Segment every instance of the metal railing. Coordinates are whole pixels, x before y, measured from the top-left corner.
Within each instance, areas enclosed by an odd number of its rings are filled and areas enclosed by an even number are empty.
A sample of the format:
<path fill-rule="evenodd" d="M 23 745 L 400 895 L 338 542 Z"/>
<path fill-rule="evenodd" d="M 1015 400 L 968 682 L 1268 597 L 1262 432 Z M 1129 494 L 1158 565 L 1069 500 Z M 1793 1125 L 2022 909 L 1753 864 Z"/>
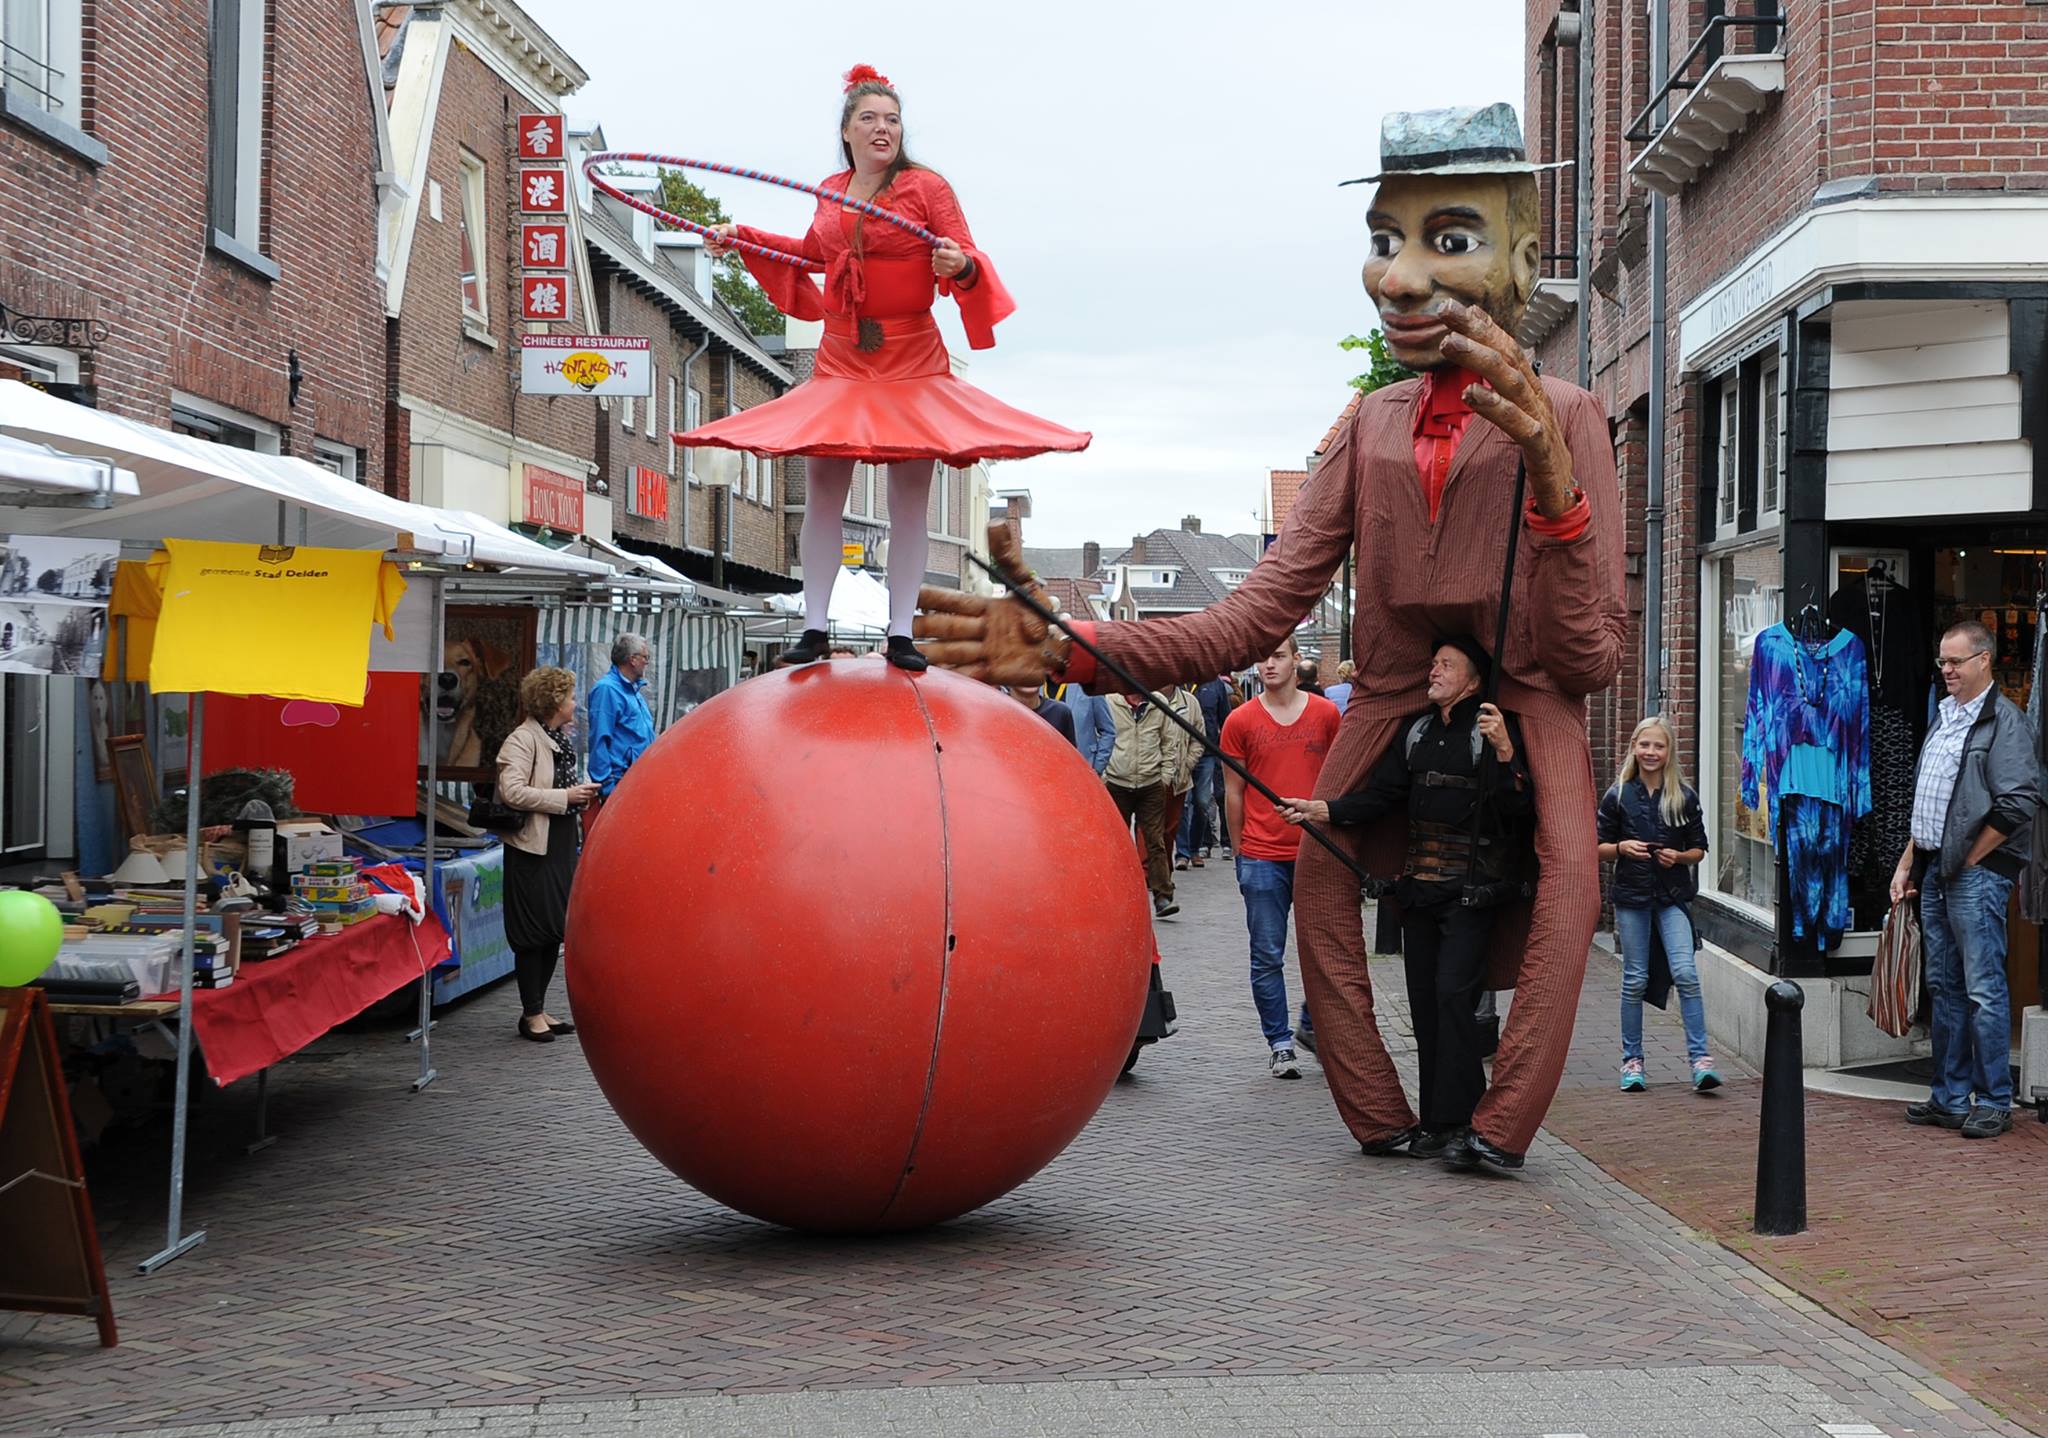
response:
<path fill-rule="evenodd" d="M 68 75 L 46 62 L 43 54 L 20 47 L 0 35 L 0 72 L 4 72 L 4 84 L 7 89 L 23 89 L 39 97 L 42 107 L 53 112 L 64 108 L 64 99 L 56 87 Z M 46 4 L 44 8 L 42 29 L 43 43 L 47 46 L 51 31 L 51 18 Z"/>
<path fill-rule="evenodd" d="M 1675 91 L 1695 89 L 1706 71 L 1726 53 L 1725 36 L 1732 31 L 1747 31 L 1754 45 L 1753 54 L 1781 54 L 1790 31 L 1786 17 L 1771 0 L 1758 0 L 1758 13 L 1742 15 L 1711 14 L 1692 46 L 1673 68 L 1669 77 L 1625 130 L 1625 139 L 1638 144 L 1648 142 L 1662 125 L 1652 120 Z M 1695 63 L 1704 56 L 1706 60 L 1701 76 L 1687 78 Z"/>

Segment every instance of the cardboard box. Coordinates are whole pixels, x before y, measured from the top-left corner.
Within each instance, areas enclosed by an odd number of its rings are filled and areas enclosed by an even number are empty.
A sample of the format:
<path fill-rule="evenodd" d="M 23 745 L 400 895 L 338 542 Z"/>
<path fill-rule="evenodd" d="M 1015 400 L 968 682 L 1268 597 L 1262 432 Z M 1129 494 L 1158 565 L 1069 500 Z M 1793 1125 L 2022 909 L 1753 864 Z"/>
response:
<path fill-rule="evenodd" d="M 337 860 L 342 857 L 343 841 L 340 834 L 315 822 L 292 821 L 278 826 L 275 842 L 283 847 L 285 868 L 291 871 L 300 870 L 315 862 Z"/>

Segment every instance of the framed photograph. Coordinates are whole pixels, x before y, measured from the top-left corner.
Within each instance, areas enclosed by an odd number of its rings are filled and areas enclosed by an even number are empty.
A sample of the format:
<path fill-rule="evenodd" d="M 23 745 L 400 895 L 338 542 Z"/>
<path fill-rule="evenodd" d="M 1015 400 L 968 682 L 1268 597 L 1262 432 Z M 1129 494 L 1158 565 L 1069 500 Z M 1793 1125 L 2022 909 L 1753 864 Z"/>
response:
<path fill-rule="evenodd" d="M 126 686 L 125 713 L 114 714 L 115 694 L 122 686 L 108 684 L 96 678 L 86 680 L 95 779 L 101 782 L 111 780 L 112 772 L 108 743 L 110 735 L 148 733 L 150 726 L 147 717 L 147 691 L 145 685 L 133 683 Z"/>
<path fill-rule="evenodd" d="M 430 712 L 438 715 L 438 779 L 457 782 L 488 782 L 495 774 L 492 765 L 498 745 L 520 722 L 517 693 L 519 683 L 535 663 L 538 612 L 532 608 L 487 606 L 449 606 L 445 613 L 444 643 L 439 671 L 423 677 L 420 714 L 419 775 L 425 779 Z"/>
<path fill-rule="evenodd" d="M 0 559 L 0 598 L 29 603 L 66 602 L 105 606 L 110 601 L 120 550 L 120 541 L 33 535 L 8 535 Z"/>
<path fill-rule="evenodd" d="M 158 799 L 157 783 L 150 757 L 147 737 L 139 734 L 111 736 L 108 743 L 117 810 L 124 832 L 124 839 L 150 833 L 149 816 Z"/>

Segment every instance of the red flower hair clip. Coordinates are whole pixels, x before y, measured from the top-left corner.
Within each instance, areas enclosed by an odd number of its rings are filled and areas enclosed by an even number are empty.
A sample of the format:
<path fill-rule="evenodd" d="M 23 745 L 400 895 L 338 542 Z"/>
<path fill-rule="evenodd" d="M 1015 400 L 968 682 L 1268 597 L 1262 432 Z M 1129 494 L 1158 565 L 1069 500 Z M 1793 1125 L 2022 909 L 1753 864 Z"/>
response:
<path fill-rule="evenodd" d="M 860 63 L 853 66 L 845 75 L 845 92 L 849 93 L 860 84 L 872 82 L 894 90 L 892 82 L 872 66 L 864 63 Z"/>

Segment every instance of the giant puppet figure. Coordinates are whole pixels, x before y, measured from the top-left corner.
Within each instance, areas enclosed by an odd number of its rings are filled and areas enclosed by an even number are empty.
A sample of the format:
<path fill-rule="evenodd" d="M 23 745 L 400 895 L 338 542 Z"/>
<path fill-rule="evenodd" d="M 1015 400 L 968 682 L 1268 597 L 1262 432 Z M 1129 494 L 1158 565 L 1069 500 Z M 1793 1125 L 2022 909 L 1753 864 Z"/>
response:
<path fill-rule="evenodd" d="M 1360 664 L 1349 706 L 1314 793 L 1324 799 L 1358 788 L 1405 718 L 1426 708 L 1423 679 L 1440 635 L 1493 640 L 1511 525 L 1521 525 L 1498 704 L 1519 717 L 1535 792 L 1540 875 L 1534 898 L 1502 908 L 1492 934 L 1488 986 L 1516 988 L 1487 1093 L 1473 1117 L 1473 1151 L 1495 1167 L 1518 1168 L 1552 1098 L 1564 1065 L 1600 898 L 1585 698 L 1612 683 L 1622 662 L 1625 635 L 1621 520 L 1609 433 L 1598 401 L 1578 387 L 1539 375 L 1511 335 L 1538 278 L 1537 186 L 1511 106 L 1391 115 L 1384 127 L 1363 279 L 1395 358 L 1422 376 L 1368 394 L 1322 460 L 1268 554 L 1231 596 L 1200 614 L 1075 627 L 1107 656 L 1153 687 L 1240 669 L 1270 651 L 1324 597 L 1348 550 L 1358 550 L 1354 648 Z M 1331 1090 L 1343 1120 L 1368 1154 L 1400 1153 L 1417 1124 L 1376 1026 L 1358 878 L 1317 845 L 1302 845 L 1294 891 L 1304 984 Z M 918 629 L 933 660 L 995 683 L 1033 683 L 1050 671 L 1095 690 L 1113 684 L 1089 655 L 1015 601 L 926 589 Z M 1403 817 L 1332 833 L 1374 874 L 1397 873 L 1406 843 Z M 1511 516 L 1518 461 L 1526 466 L 1528 503 Z M 1003 535 L 997 558 L 1023 580 L 1013 542 Z"/>

